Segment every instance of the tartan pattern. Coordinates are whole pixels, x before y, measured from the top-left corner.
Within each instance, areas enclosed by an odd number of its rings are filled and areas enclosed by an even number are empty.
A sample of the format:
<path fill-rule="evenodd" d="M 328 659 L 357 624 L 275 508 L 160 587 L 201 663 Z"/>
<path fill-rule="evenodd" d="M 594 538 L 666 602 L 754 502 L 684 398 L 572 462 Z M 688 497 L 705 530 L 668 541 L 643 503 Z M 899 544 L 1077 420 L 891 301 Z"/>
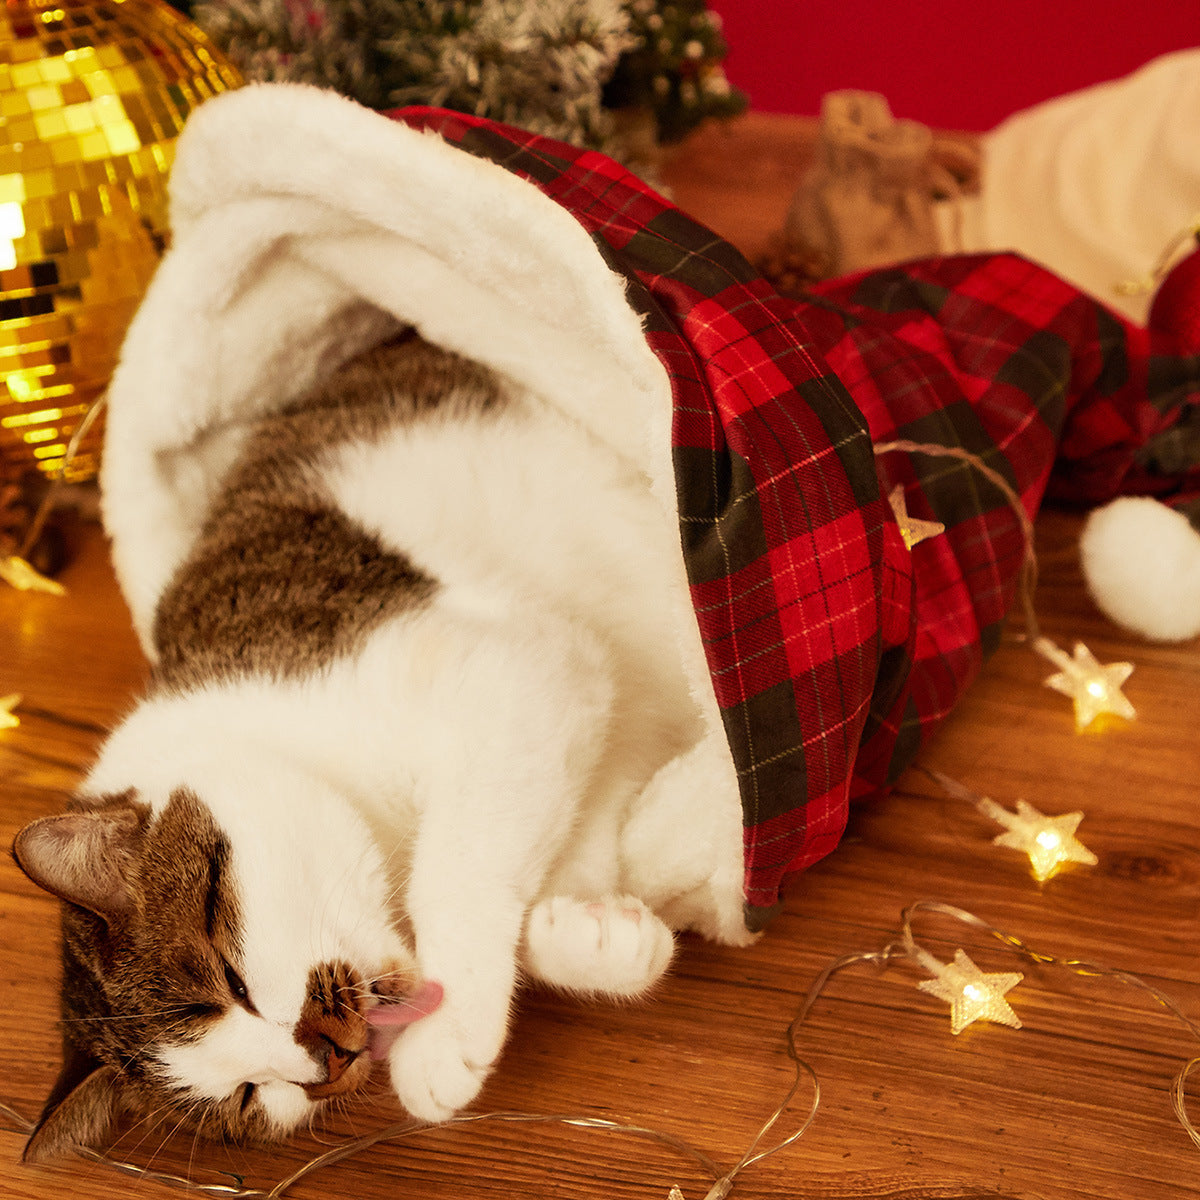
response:
<path fill-rule="evenodd" d="M 831 851 L 843 833 L 850 801 L 876 793 L 894 781 L 979 670 L 1013 601 L 1024 547 L 1020 526 L 1001 490 L 961 460 L 901 454 L 874 455 L 873 442 L 900 439 L 965 447 L 1001 474 L 1033 517 L 1044 495 L 1097 503 L 1125 490 L 1189 500 L 1200 494 L 1200 465 L 1163 477 L 1144 448 L 1200 408 L 1200 359 L 1150 357 L 1147 337 L 1042 269 L 1009 255 L 931 260 L 823 284 L 804 302 L 786 301 L 761 280 L 737 251 L 604 156 L 466 115 L 412 108 L 393 115 L 525 177 L 576 216 L 607 263 L 627 278 L 627 295 L 672 383 L 674 407 L 672 436 L 681 537 L 696 617 L 742 792 L 747 922 L 759 926 L 777 903 L 783 880 Z M 885 496 L 903 483 L 910 513 L 946 524 L 947 534 L 906 550 Z"/>

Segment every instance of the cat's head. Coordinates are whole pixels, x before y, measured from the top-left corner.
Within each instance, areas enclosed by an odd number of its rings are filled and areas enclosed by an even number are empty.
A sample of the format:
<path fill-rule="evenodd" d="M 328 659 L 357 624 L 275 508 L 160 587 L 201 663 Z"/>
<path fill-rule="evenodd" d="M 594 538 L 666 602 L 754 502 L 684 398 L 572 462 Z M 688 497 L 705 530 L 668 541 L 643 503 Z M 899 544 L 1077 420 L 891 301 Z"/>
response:
<path fill-rule="evenodd" d="M 19 832 L 13 854 L 30 879 L 63 899 L 63 1070 L 25 1152 L 29 1160 L 105 1142 L 120 1117 L 191 1127 L 218 1137 L 259 1140 L 287 1134 L 329 1099 L 357 1091 L 370 1073 L 371 1013 L 423 994 L 411 954 L 389 920 L 390 889 L 378 852 L 361 823 L 314 783 L 277 772 L 255 782 L 254 803 L 246 804 L 237 770 L 228 784 L 210 782 L 206 789 L 177 786 L 149 798 L 137 790 L 76 798 L 64 815 L 37 820 Z"/>

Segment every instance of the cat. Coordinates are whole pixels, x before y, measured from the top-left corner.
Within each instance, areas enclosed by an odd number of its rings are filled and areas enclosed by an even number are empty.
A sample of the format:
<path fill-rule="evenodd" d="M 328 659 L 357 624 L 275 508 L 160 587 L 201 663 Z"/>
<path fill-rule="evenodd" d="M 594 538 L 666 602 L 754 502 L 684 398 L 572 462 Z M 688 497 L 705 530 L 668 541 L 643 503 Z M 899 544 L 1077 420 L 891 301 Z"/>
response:
<path fill-rule="evenodd" d="M 121 1116 L 186 1123 L 213 1136 L 257 1140 L 284 1137 L 329 1102 L 358 1092 L 381 1057 L 400 1102 L 417 1119 L 441 1122 L 473 1100 L 501 1052 L 521 976 L 588 995 L 639 996 L 654 986 L 672 959 L 674 935 L 661 916 L 623 889 L 616 842 L 624 813 L 657 772 L 699 739 L 701 724 L 662 600 L 679 551 L 633 470 L 565 417 L 490 370 L 406 332 L 354 358 L 307 394 L 257 423 L 223 480 L 192 550 L 160 598 L 152 636 L 157 658 L 146 696 L 114 730 L 66 814 L 36 820 L 18 834 L 13 853 L 30 878 L 64 900 L 63 1069 L 25 1154 L 34 1160 L 105 1140 Z"/>

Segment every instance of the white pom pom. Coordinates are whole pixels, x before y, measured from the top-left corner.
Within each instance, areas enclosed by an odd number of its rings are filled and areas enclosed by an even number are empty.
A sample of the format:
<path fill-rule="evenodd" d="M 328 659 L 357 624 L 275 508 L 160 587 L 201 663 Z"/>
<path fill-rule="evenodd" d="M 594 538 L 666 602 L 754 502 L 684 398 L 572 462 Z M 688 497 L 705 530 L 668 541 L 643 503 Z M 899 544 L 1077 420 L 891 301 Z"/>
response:
<path fill-rule="evenodd" d="M 1128 497 L 1113 502 L 1090 515 L 1081 539 L 1081 553 L 1085 578 L 1099 608 L 1114 621 L 1155 641 L 1181 641 L 1200 635 L 1200 535 L 1182 514 L 1152 499 Z"/>

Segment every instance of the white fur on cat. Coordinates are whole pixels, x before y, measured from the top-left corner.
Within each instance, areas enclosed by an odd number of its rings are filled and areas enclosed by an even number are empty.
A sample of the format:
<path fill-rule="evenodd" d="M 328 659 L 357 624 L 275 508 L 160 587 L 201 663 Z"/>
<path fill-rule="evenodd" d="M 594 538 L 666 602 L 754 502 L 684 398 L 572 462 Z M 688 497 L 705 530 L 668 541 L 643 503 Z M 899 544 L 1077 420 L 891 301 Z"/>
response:
<path fill-rule="evenodd" d="M 291 795 L 298 811 L 328 791 L 368 831 L 388 869 L 374 897 L 393 887 L 411 917 L 421 971 L 446 987 L 442 1008 L 403 1031 L 392 1051 L 393 1078 L 403 1102 L 417 1115 L 441 1118 L 473 1097 L 503 1040 L 518 962 L 557 986 L 631 995 L 654 980 L 670 955 L 669 925 L 744 945 L 742 819 L 737 780 L 699 638 L 680 547 L 670 446 L 671 386 L 616 275 L 576 219 L 523 178 L 331 94 L 296 85 L 256 85 L 206 102 L 181 136 L 171 182 L 173 242 L 130 329 L 111 389 L 102 483 L 104 512 L 120 580 L 147 653 L 157 597 L 188 549 L 249 421 L 288 402 L 352 354 L 403 324 L 498 371 L 525 399 L 476 442 L 455 429 L 415 428 L 383 446 L 345 450 L 325 465 L 331 496 L 444 585 L 429 609 L 379 628 L 359 654 L 300 684 L 225 686 L 189 698 L 155 700 L 128 720 L 105 752 L 96 779 L 164 801 L 171 782 L 197 787 L 187 764 L 211 771 L 216 806 L 236 806 L 238 772 L 284 764 L 312 782 Z M 238 878 L 276 878 L 269 838 L 251 852 L 234 836 Z M 285 993 L 315 959 L 282 968 L 271 950 L 256 967 Z M 476 492 L 456 508 L 443 471 L 462 460 Z M 293 1082 L 271 1108 L 283 1125 L 295 1119 Z M 564 539 L 555 526 L 607 530 L 610 541 Z M 294 836 L 322 840 L 325 823 L 299 816 Z M 291 919 L 269 907 L 269 889 L 253 894 L 266 922 Z M 346 845 L 337 878 L 370 858 Z M 147 740 L 164 748 L 160 777 L 143 757 Z M 352 961 L 369 979 L 384 946 Z M 580 482 L 567 498 L 548 487 L 548 476 Z M 417 826 L 411 861 L 395 848 Z M 240 1016 L 228 1038 L 255 1040 Z M 222 827 L 250 817 L 215 812 Z M 516 555 L 507 562 L 493 552 L 499 540 Z M 285 956 L 301 950 L 299 925 Z M 288 1078 L 288 1062 L 263 1066 Z M 177 1059 L 180 1078 L 199 1067 Z"/>
<path fill-rule="evenodd" d="M 446 998 L 438 1011 L 405 1031 L 392 1050 L 392 1073 L 399 1098 L 415 1116 L 438 1121 L 472 1099 L 503 1045 L 525 920 L 579 817 L 580 800 L 595 767 L 596 729 L 606 725 L 609 690 L 594 647 L 570 630 L 539 619 L 524 633 L 499 630 L 492 619 L 449 611 L 398 620 L 377 633 L 356 657 L 295 683 L 242 682 L 144 703 L 111 738 L 84 789 L 101 793 L 133 787 L 159 812 L 176 786 L 194 790 L 231 842 L 230 881 L 239 898 L 245 943 L 239 967 L 260 1018 L 234 1006 L 200 1041 L 166 1051 L 161 1060 L 185 1091 L 215 1098 L 231 1095 L 244 1083 L 260 1084 L 258 1097 L 282 1130 L 304 1118 L 311 1107 L 299 1085 L 317 1078 L 313 1059 L 291 1039 L 313 965 L 345 960 L 367 981 L 415 955 L 423 976 L 443 984 Z M 578 937 L 547 936 L 533 955 L 543 977 L 560 986 L 633 995 L 652 984 L 669 959 L 670 932 L 645 909 L 634 921 L 614 906 L 602 923 L 628 921 L 639 947 L 613 958 L 623 971 L 606 979 L 602 955 L 581 955 Z M 416 945 L 405 946 L 391 921 L 403 912 L 411 923 Z M 594 935 L 598 919 L 580 900 L 577 924 Z M 466 727 L 476 736 L 472 748 L 454 737 Z M 514 735 L 531 724 L 545 741 Z M 645 963 L 641 976 L 627 971 L 630 957 Z"/>
<path fill-rule="evenodd" d="M 555 987 L 632 996 L 652 986 L 671 960 L 672 933 L 638 896 L 647 891 L 668 911 L 690 888 L 705 886 L 718 850 L 688 864 L 682 886 L 646 888 L 638 876 L 640 847 L 624 845 L 631 814 L 703 739 L 703 720 L 687 686 L 664 597 L 675 557 L 653 500 L 630 466 L 564 416 L 533 398 L 513 395 L 498 411 L 466 420 L 429 418 L 330 452 L 313 474 L 332 502 L 439 582 L 432 601 L 381 626 L 353 653 L 295 680 L 243 679 L 150 699 L 125 722 L 106 746 L 85 790 L 111 794 L 132 786 L 159 811 L 176 787 L 188 787 L 208 806 L 232 845 L 230 863 L 245 930 L 243 978 L 261 1017 L 234 1007 L 198 1042 L 164 1051 L 161 1061 L 182 1088 L 216 1099 L 250 1082 L 280 1129 L 304 1119 L 310 1104 L 299 1084 L 315 1079 L 313 1061 L 290 1039 L 314 964 L 345 960 L 367 981 L 414 955 L 421 975 L 445 988 L 441 1008 L 405 1030 L 390 1052 L 391 1077 L 402 1103 L 419 1118 L 441 1120 L 473 1099 L 503 1046 L 520 964 Z M 731 770 L 705 780 L 706 788 L 737 788 Z M 656 837 L 689 845 L 687 830 L 662 828 Z M 413 946 L 401 943 L 392 916 L 413 929 Z"/>

